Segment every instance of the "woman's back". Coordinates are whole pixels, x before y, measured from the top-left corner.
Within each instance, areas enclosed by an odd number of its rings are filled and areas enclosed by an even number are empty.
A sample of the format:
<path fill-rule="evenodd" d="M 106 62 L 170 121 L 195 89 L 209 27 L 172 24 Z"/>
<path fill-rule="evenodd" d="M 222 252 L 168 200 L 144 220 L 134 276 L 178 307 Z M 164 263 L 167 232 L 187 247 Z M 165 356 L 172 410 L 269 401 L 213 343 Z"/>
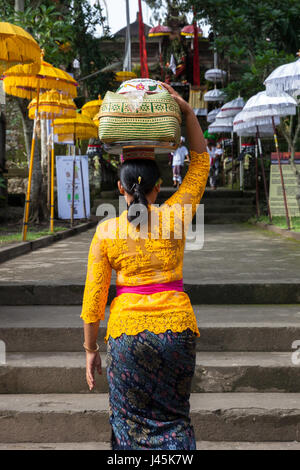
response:
<path fill-rule="evenodd" d="M 111 446 L 113 450 L 140 450 L 147 449 L 164 450 L 196 450 L 195 434 L 189 414 L 190 410 L 189 400 L 196 361 L 196 336 L 200 336 L 195 315 L 189 297 L 183 290 L 182 267 L 184 251 L 185 233 L 204 191 L 209 170 L 209 157 L 201 128 L 192 108 L 169 85 L 163 84 L 178 103 L 185 116 L 188 141 L 192 150 L 189 170 L 179 190 L 159 208 L 154 206 L 160 187 L 159 169 L 152 154 L 151 159 L 129 158 L 120 166 L 119 192 L 124 195 L 128 208 L 120 217 L 104 221 L 97 228 L 90 249 L 86 282 L 81 316 L 84 320 L 87 382 L 91 391 L 95 386 L 95 368 L 101 374 L 101 361 L 97 339 L 100 321 L 104 316 L 112 269 L 117 273 L 117 294 L 111 304 L 105 340 L 107 344 L 106 373 L 109 386 L 109 419 L 112 427 Z"/>
<path fill-rule="evenodd" d="M 185 238 L 185 234 L 203 194 L 209 169 L 209 157 L 207 153 L 199 154 L 191 151 L 191 161 L 189 169 L 179 190 L 160 207 L 150 204 L 148 223 L 138 228 L 127 220 L 127 211 L 123 212 L 118 218 L 106 220 L 98 225 L 90 250 L 87 277 L 81 317 L 88 323 L 103 317 L 113 268 L 117 273 L 117 286 L 145 286 L 153 284 L 168 283 L 182 280 L 182 274 Z M 168 290 L 147 295 L 127 292 L 120 294 L 112 301 L 106 339 L 109 335 L 116 337 L 123 332 L 130 334 L 151 327 L 151 331 L 164 328 L 172 323 L 173 327 L 185 329 L 187 324 L 193 325 L 194 331 L 198 331 L 189 297 L 182 291 Z"/>

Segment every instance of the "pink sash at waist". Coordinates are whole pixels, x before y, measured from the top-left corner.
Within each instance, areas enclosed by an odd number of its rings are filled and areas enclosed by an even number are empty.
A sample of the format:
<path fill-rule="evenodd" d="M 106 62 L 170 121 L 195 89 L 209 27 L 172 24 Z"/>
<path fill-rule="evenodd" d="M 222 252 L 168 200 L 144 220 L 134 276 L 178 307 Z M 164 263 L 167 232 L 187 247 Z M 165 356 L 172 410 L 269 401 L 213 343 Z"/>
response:
<path fill-rule="evenodd" d="M 183 291 L 183 279 L 178 280 L 166 283 L 161 283 L 145 285 L 135 286 L 124 286 L 118 285 L 116 286 L 117 292 L 117 296 L 118 296 L 124 293 L 132 293 L 144 295 L 150 295 L 158 292 L 171 291 L 175 290 L 176 291 Z"/>

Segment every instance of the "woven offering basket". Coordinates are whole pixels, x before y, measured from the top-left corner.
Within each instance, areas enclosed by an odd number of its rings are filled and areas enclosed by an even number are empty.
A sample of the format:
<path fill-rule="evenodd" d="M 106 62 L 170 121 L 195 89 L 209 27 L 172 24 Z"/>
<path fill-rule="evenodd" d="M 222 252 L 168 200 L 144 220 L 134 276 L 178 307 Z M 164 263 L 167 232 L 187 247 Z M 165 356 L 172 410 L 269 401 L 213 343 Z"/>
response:
<path fill-rule="evenodd" d="M 132 92 L 124 93 L 119 93 L 107 92 L 103 101 L 99 115 L 100 120 L 99 125 L 99 137 L 102 142 L 109 145 L 112 150 L 114 146 L 121 147 L 138 145 L 147 146 L 154 148 L 175 149 L 179 146 L 180 138 L 181 111 L 178 105 L 172 97 L 167 91 L 161 91 L 157 93 L 150 92 L 139 93 L 137 87 L 133 87 Z"/>

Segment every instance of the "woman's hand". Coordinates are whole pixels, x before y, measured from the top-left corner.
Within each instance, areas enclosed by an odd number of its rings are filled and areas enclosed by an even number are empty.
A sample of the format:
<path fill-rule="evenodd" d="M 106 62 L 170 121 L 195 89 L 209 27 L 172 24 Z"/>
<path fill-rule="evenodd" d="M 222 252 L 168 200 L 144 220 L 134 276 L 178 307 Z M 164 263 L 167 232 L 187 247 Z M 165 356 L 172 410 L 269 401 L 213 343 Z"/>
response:
<path fill-rule="evenodd" d="M 183 114 L 185 114 L 185 115 L 191 112 L 194 114 L 193 110 L 189 104 L 169 85 L 168 84 L 163 82 L 158 82 L 162 84 L 171 95 L 178 104 Z"/>
<path fill-rule="evenodd" d="M 101 358 L 99 352 L 95 353 L 86 351 L 86 378 L 90 391 L 94 389 L 95 383 L 95 368 L 100 376 L 101 374 L 102 376 Z"/>
<path fill-rule="evenodd" d="M 197 118 L 194 113 L 193 109 L 173 88 L 169 85 L 163 82 L 160 82 L 171 95 L 178 104 L 182 112 L 185 116 L 186 122 L 186 129 L 189 145 L 190 150 L 200 154 L 206 152 L 206 142 L 203 135 L 202 131 Z"/>

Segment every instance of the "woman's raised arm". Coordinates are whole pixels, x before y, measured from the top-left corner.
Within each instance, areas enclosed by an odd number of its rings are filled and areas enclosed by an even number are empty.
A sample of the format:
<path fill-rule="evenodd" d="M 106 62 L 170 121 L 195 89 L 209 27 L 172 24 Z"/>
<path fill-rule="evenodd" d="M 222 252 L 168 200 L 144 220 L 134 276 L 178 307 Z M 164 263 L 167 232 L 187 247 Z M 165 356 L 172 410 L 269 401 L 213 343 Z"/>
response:
<path fill-rule="evenodd" d="M 186 119 L 187 135 L 190 151 L 190 161 L 189 168 L 183 181 L 180 187 L 165 203 L 168 206 L 172 206 L 176 204 L 183 206 L 188 204 L 192 204 L 192 217 L 195 213 L 197 204 L 199 204 L 205 189 L 207 179 L 209 171 L 209 156 L 207 152 L 205 140 L 200 126 L 198 120 L 189 104 L 170 86 L 164 83 L 162 83 L 179 105 Z"/>
<path fill-rule="evenodd" d="M 181 111 L 185 117 L 186 121 L 187 136 L 190 150 L 195 152 L 199 154 L 206 152 L 206 143 L 203 134 L 202 130 L 192 108 L 171 86 L 165 83 L 161 83 L 167 90 L 178 104 L 180 107 Z"/>

